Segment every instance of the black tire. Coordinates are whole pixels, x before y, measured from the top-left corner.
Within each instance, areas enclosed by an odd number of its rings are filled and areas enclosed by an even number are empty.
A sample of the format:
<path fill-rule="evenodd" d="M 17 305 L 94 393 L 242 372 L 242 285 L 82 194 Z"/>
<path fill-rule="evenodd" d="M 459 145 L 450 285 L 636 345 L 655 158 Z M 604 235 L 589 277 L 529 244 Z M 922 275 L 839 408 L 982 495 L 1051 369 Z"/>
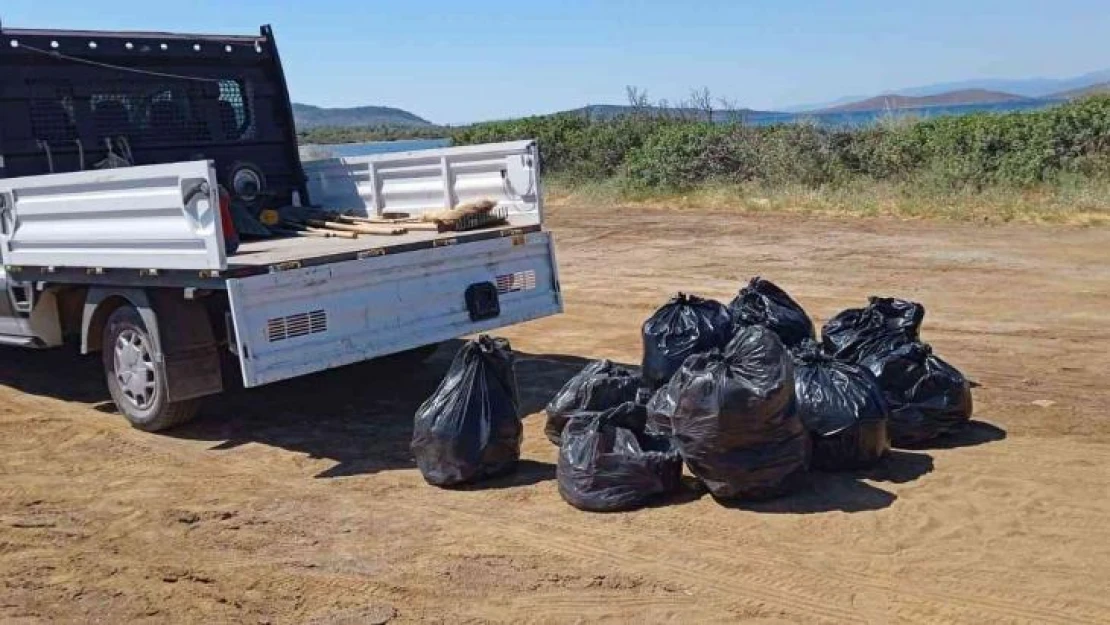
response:
<path fill-rule="evenodd" d="M 138 311 L 128 305 L 116 309 L 109 317 L 103 331 L 102 362 L 109 390 L 115 405 L 134 428 L 149 432 L 158 432 L 186 422 L 195 417 L 199 404 L 198 399 L 170 403 L 167 399 L 168 385 L 164 363 L 153 357 L 154 351 L 152 339 Z"/>

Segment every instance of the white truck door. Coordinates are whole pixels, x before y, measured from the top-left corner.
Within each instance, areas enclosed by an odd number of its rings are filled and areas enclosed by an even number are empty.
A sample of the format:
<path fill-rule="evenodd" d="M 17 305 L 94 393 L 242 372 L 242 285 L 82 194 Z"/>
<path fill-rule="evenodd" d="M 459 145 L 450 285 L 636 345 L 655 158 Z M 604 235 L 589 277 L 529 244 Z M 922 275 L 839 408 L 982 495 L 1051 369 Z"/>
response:
<path fill-rule="evenodd" d="M 198 161 L 26 177 L 0 180 L 0 247 L 6 266 L 35 266 L 139 269 L 226 270 L 227 263 L 219 215 L 218 190 L 214 169 L 209 161 Z"/>

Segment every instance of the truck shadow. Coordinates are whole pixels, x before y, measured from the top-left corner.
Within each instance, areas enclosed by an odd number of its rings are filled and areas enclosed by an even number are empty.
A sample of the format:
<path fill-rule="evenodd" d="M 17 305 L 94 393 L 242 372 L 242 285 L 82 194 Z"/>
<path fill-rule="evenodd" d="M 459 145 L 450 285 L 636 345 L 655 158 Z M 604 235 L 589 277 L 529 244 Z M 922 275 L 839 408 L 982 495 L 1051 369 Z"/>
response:
<path fill-rule="evenodd" d="M 341 477 L 416 467 L 410 449 L 414 416 L 421 404 L 436 390 L 462 341 L 450 341 L 422 364 L 400 368 L 389 361 L 364 363 L 254 389 L 235 389 L 207 402 L 199 419 L 164 433 L 173 437 L 214 442 L 213 450 L 228 450 L 250 443 L 273 446 L 337 463 L 316 476 L 320 478 Z M 516 369 L 522 414 L 526 416 L 541 410 L 553 394 L 588 361 L 578 357 L 519 354 Z M 506 488 L 554 479 L 554 465 L 524 460 L 516 473 L 480 484 L 476 488 Z"/>
<path fill-rule="evenodd" d="M 414 415 L 421 404 L 435 390 L 463 341 L 449 341 L 423 364 L 399 368 L 387 361 L 372 361 L 253 389 L 231 389 L 206 401 L 197 420 L 159 434 L 188 440 L 211 441 L 213 450 L 228 450 L 252 443 L 272 446 L 335 462 L 335 466 L 317 475 L 322 478 L 348 476 L 416 466 L 409 450 Z M 94 409 L 119 418 L 106 387 L 98 356 L 81 356 L 72 348 L 36 351 L 0 347 L 0 384 L 30 394 L 90 405 Z M 519 354 L 516 368 L 522 415 L 531 415 L 542 410 L 553 394 L 589 361 L 576 356 Z M 554 479 L 554 466 L 526 462 L 518 472 L 494 483 L 494 487 L 516 486 Z"/>
<path fill-rule="evenodd" d="M 100 362 L 99 355 L 81 356 L 72 348 L 45 350 L 29 350 L 10 347 L 0 347 L 0 385 L 9 387 L 31 395 L 45 396 L 72 402 L 91 404 L 100 404 L 110 400 Z"/>

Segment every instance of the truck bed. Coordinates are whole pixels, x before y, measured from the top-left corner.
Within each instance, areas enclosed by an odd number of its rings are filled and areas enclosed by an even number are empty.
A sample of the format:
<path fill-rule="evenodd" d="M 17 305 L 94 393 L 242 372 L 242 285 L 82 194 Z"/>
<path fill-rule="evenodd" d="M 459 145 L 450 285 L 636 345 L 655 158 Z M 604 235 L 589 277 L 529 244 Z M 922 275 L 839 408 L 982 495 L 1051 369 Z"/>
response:
<path fill-rule="evenodd" d="M 365 253 L 375 250 L 385 254 L 391 254 L 443 245 L 446 240 L 462 243 L 506 236 L 516 232 L 538 231 L 539 227 L 534 218 L 522 218 L 511 216 L 508 224 L 461 232 L 445 232 L 413 231 L 400 235 L 360 235 L 358 239 L 306 237 L 288 237 L 243 242 L 235 254 L 228 258 L 228 268 L 231 272 L 294 262 L 305 266 L 356 258 Z"/>
<path fill-rule="evenodd" d="M 477 201 L 491 201 L 508 216 L 510 225 L 458 233 L 413 232 L 394 236 L 361 236 L 357 239 L 300 237 L 244 242 L 234 255 L 227 255 L 215 195 L 218 185 L 214 162 L 195 161 L 0 179 L 0 248 L 10 273 L 61 276 L 75 273 L 92 279 L 155 278 L 165 281 L 174 271 L 201 280 L 242 273 L 264 273 L 277 264 L 312 265 L 506 236 L 509 230 L 534 231 L 542 227 L 542 196 L 538 175 L 539 154 L 532 140 L 321 160 L 303 163 L 310 205 L 350 215 L 367 216 L 401 213 L 415 217 Z"/>

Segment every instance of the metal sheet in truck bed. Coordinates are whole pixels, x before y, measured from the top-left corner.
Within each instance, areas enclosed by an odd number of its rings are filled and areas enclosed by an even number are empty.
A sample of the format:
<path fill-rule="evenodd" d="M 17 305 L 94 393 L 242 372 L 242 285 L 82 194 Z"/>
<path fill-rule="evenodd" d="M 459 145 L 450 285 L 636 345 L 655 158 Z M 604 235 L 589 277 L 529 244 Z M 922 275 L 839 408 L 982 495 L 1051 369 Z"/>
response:
<path fill-rule="evenodd" d="M 413 231 L 400 235 L 360 235 L 358 239 L 308 237 L 289 237 L 243 242 L 236 253 L 228 259 L 229 272 L 248 271 L 291 263 L 306 266 L 349 260 L 375 255 L 399 253 L 414 250 L 507 236 L 540 230 L 540 226 L 533 222 L 526 225 L 509 224 L 462 232 L 445 232 Z"/>

